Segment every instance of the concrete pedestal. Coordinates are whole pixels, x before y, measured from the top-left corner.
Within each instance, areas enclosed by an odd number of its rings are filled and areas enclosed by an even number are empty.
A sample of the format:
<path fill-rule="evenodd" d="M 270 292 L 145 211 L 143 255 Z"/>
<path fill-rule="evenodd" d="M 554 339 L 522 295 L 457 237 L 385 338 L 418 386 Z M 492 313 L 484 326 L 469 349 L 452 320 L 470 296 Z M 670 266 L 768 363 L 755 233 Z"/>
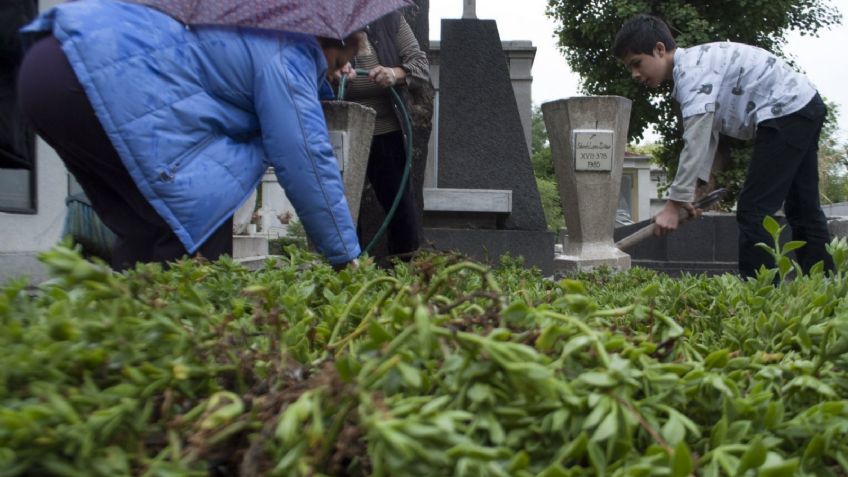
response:
<path fill-rule="evenodd" d="M 574 255 L 563 253 L 556 253 L 554 257 L 553 269 L 557 272 L 587 271 L 604 266 L 621 271 L 630 269 L 631 265 L 631 260 L 629 255 L 620 251 L 617 248 L 604 245 L 598 245 L 596 246 L 584 247 L 578 255 Z M 566 249 L 567 243 L 563 248 Z"/>
<path fill-rule="evenodd" d="M 350 209 L 354 225 L 358 220 L 361 199 L 365 181 L 370 150 L 371 142 L 373 136 L 376 113 L 373 109 L 357 103 L 342 101 L 327 101 L 322 103 L 332 146 L 342 174 L 346 198 Z"/>
<path fill-rule="evenodd" d="M 563 245 L 563 253 L 554 257 L 554 268 L 558 271 L 587 270 L 604 265 L 620 270 L 630 269 L 630 257 L 614 246 L 613 234 L 631 106 L 631 100 L 616 96 L 578 97 L 550 102 L 541 106 L 551 144 L 553 160 L 566 224 L 569 234 Z"/>

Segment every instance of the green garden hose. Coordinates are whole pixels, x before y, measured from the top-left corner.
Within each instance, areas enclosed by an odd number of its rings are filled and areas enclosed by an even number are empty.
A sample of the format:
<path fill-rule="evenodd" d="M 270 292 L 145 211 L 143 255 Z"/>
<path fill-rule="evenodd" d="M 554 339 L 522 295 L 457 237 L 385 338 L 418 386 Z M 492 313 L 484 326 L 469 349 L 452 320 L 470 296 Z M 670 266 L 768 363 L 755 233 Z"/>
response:
<path fill-rule="evenodd" d="M 413 158 L 412 133 L 412 126 L 410 117 L 400 96 L 397 92 L 394 87 L 388 87 L 395 105 L 400 109 L 403 119 L 406 133 L 405 144 L 406 160 L 404 170 L 398 190 L 390 210 L 386 212 L 386 217 L 375 235 L 365 248 L 363 253 L 369 253 L 384 234 L 389 224 L 395 213 L 408 182 Z M 339 85 L 337 99 L 344 100 L 347 77 L 342 75 Z M 361 69 L 355 69 L 357 76 L 367 76 L 369 71 Z"/>

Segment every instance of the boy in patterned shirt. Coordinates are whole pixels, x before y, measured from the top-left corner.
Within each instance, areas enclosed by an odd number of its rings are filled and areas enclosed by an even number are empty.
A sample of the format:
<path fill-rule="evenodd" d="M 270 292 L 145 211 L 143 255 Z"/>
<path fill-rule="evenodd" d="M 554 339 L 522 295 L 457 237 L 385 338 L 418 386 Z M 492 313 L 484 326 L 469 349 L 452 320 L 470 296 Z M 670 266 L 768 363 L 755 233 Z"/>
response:
<path fill-rule="evenodd" d="M 778 211 L 782 205 L 793 234 L 793 240 L 803 240 L 807 245 L 796 251 L 797 258 L 805 271 L 821 260 L 828 271 L 834 269 L 831 257 L 825 252 L 825 245 L 830 239 L 826 220 L 819 201 L 817 152 L 819 136 L 826 114 L 824 103 L 810 81 L 770 52 L 750 45 L 730 42 L 709 43 L 688 48 L 677 47 L 668 27 L 661 19 L 648 15 L 636 15 L 622 25 L 613 45 L 613 54 L 625 64 L 633 79 L 648 87 L 655 88 L 666 81 L 674 81 L 673 97 L 679 104 L 682 112 L 684 146 L 666 204 L 654 218 L 658 235 L 663 235 L 677 228 L 680 207 L 695 213 L 691 206 L 698 180 L 708 181 L 720 134 L 744 140 L 755 139 L 754 151 L 737 204 L 737 221 L 739 229 L 739 270 L 743 277 L 753 277 L 761 265 L 774 266 L 772 256 L 755 246 L 759 241 L 771 245 L 771 240 L 762 224 L 764 217 Z"/>

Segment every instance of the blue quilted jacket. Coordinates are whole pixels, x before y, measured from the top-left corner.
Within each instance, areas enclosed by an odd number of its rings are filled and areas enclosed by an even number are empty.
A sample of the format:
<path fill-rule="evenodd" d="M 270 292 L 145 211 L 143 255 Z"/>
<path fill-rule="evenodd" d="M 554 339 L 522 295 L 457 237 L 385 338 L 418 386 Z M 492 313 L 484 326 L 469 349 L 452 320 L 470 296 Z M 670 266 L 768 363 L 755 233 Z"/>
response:
<path fill-rule="evenodd" d="M 231 27 L 187 27 L 155 10 L 140 5 L 108 0 L 84 0 L 63 4 L 44 13 L 22 32 L 50 31 L 61 44 L 102 125 L 142 193 L 192 254 L 217 227 L 227 220 L 256 187 L 266 167 L 272 166 L 312 241 L 332 264 L 341 264 L 356 258 L 361 252 L 343 190 L 343 185 L 329 139 L 319 97 L 325 82 L 327 63 L 314 36 Z"/>

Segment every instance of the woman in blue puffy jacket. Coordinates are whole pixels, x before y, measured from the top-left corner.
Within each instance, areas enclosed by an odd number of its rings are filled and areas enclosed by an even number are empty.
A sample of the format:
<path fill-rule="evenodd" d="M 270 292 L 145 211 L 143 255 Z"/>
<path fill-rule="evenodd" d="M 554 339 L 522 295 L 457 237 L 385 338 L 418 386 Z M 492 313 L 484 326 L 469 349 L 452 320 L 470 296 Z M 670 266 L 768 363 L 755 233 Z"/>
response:
<path fill-rule="evenodd" d="M 314 245 L 336 267 L 352 261 L 361 253 L 330 142 L 319 98 L 331 94 L 325 80 L 352 59 L 358 47 L 355 34 L 346 42 L 300 34 L 235 27 L 187 27 L 163 13 L 141 5 L 107 0 L 87 0 L 62 4 L 46 12 L 23 30 L 24 35 L 43 35 L 27 52 L 19 73 L 19 103 L 38 134 L 54 148 L 85 191 L 101 219 L 118 237 L 113 252 L 113 267 L 121 271 L 137 262 L 166 262 L 197 253 L 211 260 L 232 251 L 232 214 L 257 186 L 266 167 L 272 166 Z"/>

